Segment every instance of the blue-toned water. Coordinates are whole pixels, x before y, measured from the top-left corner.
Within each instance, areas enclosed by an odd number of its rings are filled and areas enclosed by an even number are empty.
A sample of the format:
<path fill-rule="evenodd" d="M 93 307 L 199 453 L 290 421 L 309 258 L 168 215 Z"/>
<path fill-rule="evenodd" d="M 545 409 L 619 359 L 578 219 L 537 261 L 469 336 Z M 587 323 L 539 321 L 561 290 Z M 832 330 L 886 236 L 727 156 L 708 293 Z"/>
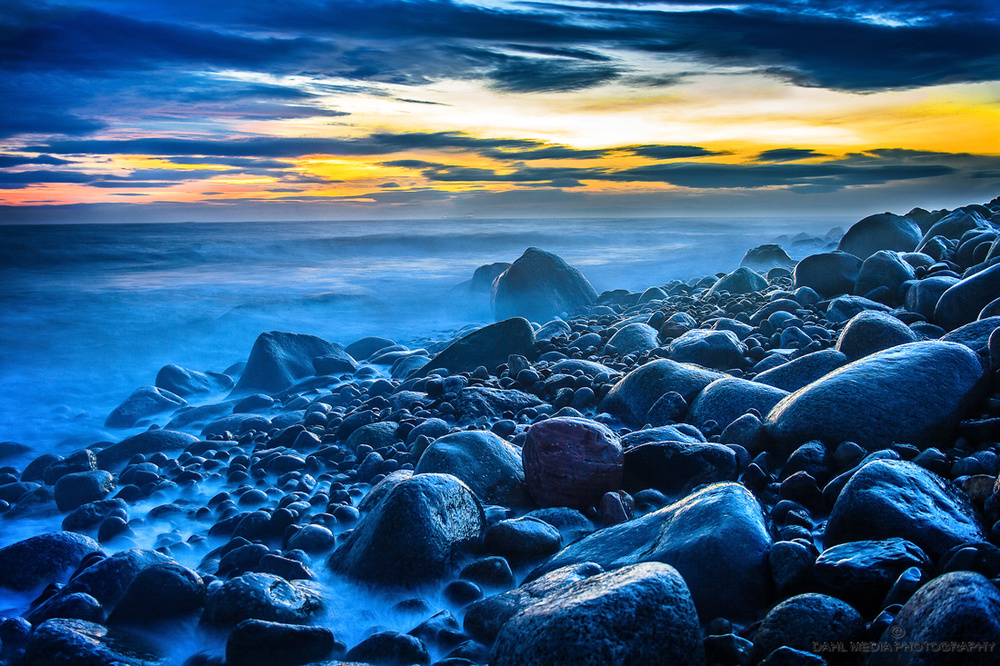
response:
<path fill-rule="evenodd" d="M 105 416 L 136 387 L 153 382 L 158 369 L 169 362 L 199 370 L 221 371 L 246 357 L 258 332 L 275 329 L 315 334 L 345 344 L 364 335 L 383 335 L 406 343 L 445 335 L 467 325 L 490 321 L 488 298 L 459 287 L 482 264 L 516 259 L 526 247 L 537 246 L 556 253 L 583 271 L 599 291 L 614 288 L 640 289 L 669 280 L 734 269 L 747 248 L 783 234 L 822 234 L 850 219 L 716 219 L 425 221 L 19 226 L 0 226 L 0 441 L 21 441 L 37 452 L 52 450 L 63 453 L 101 440 L 119 440 L 131 432 L 104 430 Z"/>

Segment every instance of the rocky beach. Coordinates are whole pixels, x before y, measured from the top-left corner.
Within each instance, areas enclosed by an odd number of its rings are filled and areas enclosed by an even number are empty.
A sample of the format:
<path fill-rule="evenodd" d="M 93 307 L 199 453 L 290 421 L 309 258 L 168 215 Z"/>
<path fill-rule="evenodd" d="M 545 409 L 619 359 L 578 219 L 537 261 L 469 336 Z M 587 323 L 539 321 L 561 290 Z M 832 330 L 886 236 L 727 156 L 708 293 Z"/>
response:
<path fill-rule="evenodd" d="M 494 323 L 414 340 L 365 335 L 344 346 L 297 330 L 261 331 L 244 362 L 210 371 L 166 364 L 106 415 L 105 428 L 135 434 L 69 451 L 39 451 L 29 442 L 0 442 L 0 532 L 20 535 L 0 548 L 0 640 L 5 666 L 90 664 L 471 666 L 578 665 L 993 664 L 1000 657 L 1000 199 L 955 209 L 870 215 L 839 233 L 797 241 L 810 252 L 794 261 L 791 239 L 752 247 L 727 271 L 600 293 L 577 267 L 537 246 L 482 266 L 452 291 L 453 297 L 488 304 Z"/>

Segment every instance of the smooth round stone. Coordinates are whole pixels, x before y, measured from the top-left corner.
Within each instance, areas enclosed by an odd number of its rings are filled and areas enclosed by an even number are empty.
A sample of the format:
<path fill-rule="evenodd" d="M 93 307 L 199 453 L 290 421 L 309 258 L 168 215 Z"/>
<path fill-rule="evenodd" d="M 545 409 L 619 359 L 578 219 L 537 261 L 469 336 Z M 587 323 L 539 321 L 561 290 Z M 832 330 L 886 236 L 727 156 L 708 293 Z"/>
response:
<path fill-rule="evenodd" d="M 838 251 L 810 255 L 799 261 L 794 270 L 793 275 L 795 288 L 808 286 L 824 297 L 853 293 L 861 266 L 861 261 L 857 256 L 843 252 Z"/>
<path fill-rule="evenodd" d="M 275 575 L 260 573 L 247 573 L 226 582 L 210 594 L 201 620 L 210 625 L 222 627 L 234 626 L 247 619 L 255 619 L 292 624 L 303 624 L 323 606 L 317 592 L 300 581 L 289 582 Z"/>
<path fill-rule="evenodd" d="M 226 664 L 233 666 L 294 666 L 325 660 L 338 646 L 332 631 L 326 627 L 302 626 L 257 620 L 245 620 L 234 628 L 226 642 Z"/>
<path fill-rule="evenodd" d="M 822 594 L 808 593 L 792 597 L 774 607 L 768 612 L 754 636 L 754 656 L 759 660 L 781 646 L 810 651 L 815 643 L 846 643 L 859 638 L 865 627 L 864 619 L 853 607 L 838 599 Z"/>
<path fill-rule="evenodd" d="M 499 521 L 486 530 L 484 544 L 487 551 L 500 555 L 512 562 L 528 562 L 540 560 L 558 551 L 562 545 L 562 538 L 558 529 L 536 518 L 522 517 Z"/>
<path fill-rule="evenodd" d="M 415 468 L 416 474 L 433 472 L 452 474 L 467 484 L 484 503 L 513 506 L 529 503 L 520 452 L 517 448 L 492 432 L 482 431 L 465 431 L 446 435 L 436 440 L 422 454 Z"/>
<path fill-rule="evenodd" d="M 713 285 L 705 295 L 706 298 L 720 292 L 727 292 L 731 294 L 746 294 L 760 291 L 767 288 L 768 284 L 765 278 L 747 266 L 740 266 L 738 269 L 726 275 Z"/>
<path fill-rule="evenodd" d="M 680 363 L 693 363 L 704 367 L 722 370 L 741 367 L 746 365 L 745 355 L 747 348 L 732 331 L 725 331 L 695 329 L 683 334 L 671 343 L 669 349 L 670 359 Z"/>
<path fill-rule="evenodd" d="M 18 591 L 25 591 L 52 582 L 59 582 L 76 568 L 87 553 L 100 550 L 100 545 L 90 537 L 70 532 L 54 532 L 39 535 L 17 542 L 0 549 L 0 587 Z"/>
<path fill-rule="evenodd" d="M 522 316 L 532 321 L 545 322 L 553 317 L 581 306 L 593 304 L 597 299 L 598 293 L 582 273 L 554 254 L 532 246 L 526 250 L 512 265 L 492 282 L 491 303 L 495 318 L 500 319 Z"/>
<path fill-rule="evenodd" d="M 915 249 L 922 236 L 920 229 L 917 224 L 908 218 L 890 213 L 883 213 L 869 216 L 852 225 L 838 243 L 838 250 L 855 256 L 863 260 L 880 250 L 889 250 L 903 252 L 909 252 Z"/>
<path fill-rule="evenodd" d="M 195 612 L 204 606 L 206 598 L 206 589 L 201 577 L 191 569 L 175 563 L 161 563 L 145 568 L 136 575 L 110 617 L 108 622 L 116 622 L 142 624 L 183 616 Z"/>
<path fill-rule="evenodd" d="M 605 492 L 620 489 L 624 456 L 618 436 L 606 426 L 586 419 L 567 417 L 556 417 L 532 425 L 528 430 L 522 450 L 522 459 L 528 491 L 541 507 L 563 506 L 581 509 L 594 505 Z"/>
<path fill-rule="evenodd" d="M 431 663 L 430 655 L 424 643 L 417 637 L 393 631 L 383 631 L 370 636 L 349 650 L 343 658 L 349 662 L 358 662 L 383 666 L 425 666 Z"/>
<path fill-rule="evenodd" d="M 492 588 L 508 589 L 514 586 L 515 579 L 509 564 L 502 556 L 489 556 L 477 560 L 465 566 L 460 573 L 460 577 L 485 587 Z"/>
<path fill-rule="evenodd" d="M 897 318 L 889 314 L 876 311 L 864 311 L 851 318 L 843 328 L 836 344 L 836 350 L 842 352 L 851 362 L 882 350 L 918 340 L 918 336 Z"/>
<path fill-rule="evenodd" d="M 80 472 L 68 474 L 60 478 L 56 483 L 54 489 L 54 495 L 57 507 L 60 511 L 65 512 L 71 511 L 85 504 L 104 499 L 115 487 L 115 480 L 111 473 L 103 470 Z"/>

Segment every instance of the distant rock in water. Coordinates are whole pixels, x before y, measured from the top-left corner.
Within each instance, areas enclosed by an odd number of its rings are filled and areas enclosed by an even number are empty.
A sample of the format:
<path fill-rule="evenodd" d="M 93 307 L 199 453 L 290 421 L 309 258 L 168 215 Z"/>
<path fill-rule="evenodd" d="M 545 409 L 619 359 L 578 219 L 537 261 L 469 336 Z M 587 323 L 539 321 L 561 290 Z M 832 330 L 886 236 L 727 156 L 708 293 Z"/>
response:
<path fill-rule="evenodd" d="M 863 260 L 880 250 L 889 250 L 907 252 L 914 250 L 921 239 L 921 232 L 919 226 L 908 218 L 886 212 L 869 216 L 851 226 L 840 241 L 838 250 L 855 256 Z"/>
<path fill-rule="evenodd" d="M 796 262 L 788 255 L 781 245 L 772 243 L 757 246 L 748 250 L 741 261 L 739 266 L 749 268 L 761 273 L 765 273 L 774 268 L 785 268 L 790 270 L 794 267 Z"/>
<path fill-rule="evenodd" d="M 185 399 L 167 390 L 153 386 L 144 386 L 137 389 L 123 402 L 114 409 L 105 421 L 105 426 L 111 428 L 130 428 L 135 426 L 143 419 L 163 412 L 181 407 L 188 403 Z"/>
<path fill-rule="evenodd" d="M 154 382 L 155 386 L 182 397 L 200 393 L 208 393 L 216 390 L 232 388 L 234 380 L 228 375 L 220 373 L 205 373 L 185 368 L 175 364 L 169 364 L 160 369 Z"/>
<path fill-rule="evenodd" d="M 531 246 L 515 262 L 494 281 L 491 296 L 494 315 L 498 320 L 521 316 L 533 321 L 545 322 L 553 317 L 581 306 L 593 304 L 597 299 L 598 293 L 583 274 L 556 255 Z"/>
<path fill-rule="evenodd" d="M 293 385 L 296 380 L 314 375 L 313 358 L 335 354 L 336 348 L 328 342 L 316 336 L 276 331 L 271 331 L 260 334 L 253 346 L 245 369 L 233 392 L 240 393 L 261 391 L 271 393 L 279 392 Z"/>
<path fill-rule="evenodd" d="M 508 262 L 496 262 L 491 264 L 481 266 L 475 270 L 469 286 L 470 291 L 476 293 L 483 293 L 490 294 L 494 280 L 512 265 Z"/>
<path fill-rule="evenodd" d="M 521 317 L 514 317 L 478 329 L 453 342 L 419 370 L 418 375 L 424 376 L 434 369 L 444 368 L 455 374 L 462 372 L 471 372 L 480 366 L 484 366 L 492 373 L 498 366 L 507 361 L 510 355 L 519 355 L 531 359 L 537 356 L 534 332 L 529 322 Z"/>
<path fill-rule="evenodd" d="M 762 290 L 767 287 L 767 280 L 749 267 L 743 266 L 722 278 L 711 287 L 705 294 L 706 298 L 719 292 L 727 292 L 731 294 L 746 294 Z"/>

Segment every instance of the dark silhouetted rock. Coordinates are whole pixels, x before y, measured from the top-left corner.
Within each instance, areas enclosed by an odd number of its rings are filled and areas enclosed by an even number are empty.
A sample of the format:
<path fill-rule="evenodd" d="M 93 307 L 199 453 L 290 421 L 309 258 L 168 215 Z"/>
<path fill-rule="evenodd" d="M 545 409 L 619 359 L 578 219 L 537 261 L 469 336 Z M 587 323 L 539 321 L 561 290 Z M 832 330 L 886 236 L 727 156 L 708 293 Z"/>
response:
<path fill-rule="evenodd" d="M 557 255 L 533 247 L 527 249 L 516 261 L 493 282 L 491 299 L 494 315 L 499 320 L 514 317 L 522 317 L 539 322 L 545 322 L 555 316 L 572 310 L 580 306 L 593 304 L 597 299 L 598 293 L 580 271 L 570 266 Z"/>
<path fill-rule="evenodd" d="M 824 297 L 829 297 L 841 294 L 850 294 L 854 292 L 854 288 L 861 268 L 861 260 L 854 255 L 839 251 L 809 255 L 797 263 L 793 274 L 795 287 L 808 286 Z"/>
<path fill-rule="evenodd" d="M 541 520 L 528 516 L 499 521 L 486 530 L 484 544 L 488 552 L 503 556 L 507 560 L 514 563 L 536 562 L 557 552 L 562 546 L 561 531 Z"/>
<path fill-rule="evenodd" d="M 934 309 L 933 322 L 947 330 L 952 330 L 977 319 L 981 310 L 1000 295 L 1000 263 L 963 279 L 950 287 L 941 295 Z"/>
<path fill-rule="evenodd" d="M 883 213 L 869 216 L 851 226 L 839 242 L 838 250 L 855 256 L 863 260 L 880 250 L 907 252 L 914 250 L 921 239 L 922 234 L 917 224 L 908 218 L 890 213 Z"/>
<path fill-rule="evenodd" d="M 54 496 L 58 510 L 64 512 L 69 512 L 85 504 L 103 499 L 114 489 L 116 485 L 113 476 L 109 472 L 102 470 L 78 472 L 65 475 L 56 482 L 54 489 Z"/>
<path fill-rule="evenodd" d="M 65 595 L 80 592 L 89 594 L 95 598 L 110 612 L 114 610 L 128 588 L 141 571 L 152 565 L 174 563 L 171 559 L 158 551 L 131 549 L 120 551 L 109 557 L 96 561 L 74 576 L 58 594 Z"/>
<path fill-rule="evenodd" d="M 736 458 L 732 449 L 721 444 L 672 441 L 662 441 L 642 444 L 626 451 L 624 459 L 624 471 L 622 485 L 627 492 L 634 493 L 652 487 L 668 496 L 679 496 L 702 484 L 736 480 L 738 468 Z"/>
<path fill-rule="evenodd" d="M 430 371 L 444 367 L 453 374 L 473 371 L 480 366 L 484 366 L 492 372 L 500 365 L 507 362 L 509 355 L 520 355 L 532 359 L 537 355 L 534 332 L 529 322 L 521 317 L 513 317 L 476 330 L 455 341 L 435 356 L 419 371 L 419 375 L 426 376 Z"/>
<path fill-rule="evenodd" d="M 226 665 L 231 666 L 298 666 L 323 660 L 331 654 L 337 644 L 332 632 L 325 627 L 311 626 L 302 626 L 257 620 L 245 620 L 236 626 L 230 634 L 226 644 Z"/>
<path fill-rule="evenodd" d="M 790 257 L 780 245 L 774 244 L 763 244 L 747 250 L 740 264 L 752 269 L 757 272 L 765 274 L 773 268 L 783 268 L 792 270 L 796 262 Z"/>
<path fill-rule="evenodd" d="M 761 659 L 780 647 L 785 646 L 804 651 L 813 650 L 815 644 L 841 643 L 845 645 L 860 638 L 865 626 L 862 616 L 848 604 L 836 598 L 822 594 L 808 593 L 789 598 L 771 609 L 758 628 L 755 636 L 753 653 L 756 659 Z"/>
<path fill-rule="evenodd" d="M 370 636 L 347 652 L 344 658 L 350 662 L 359 662 L 376 666 L 425 666 L 431 663 L 430 655 L 422 640 L 414 636 L 393 631 L 383 631 Z"/>
<path fill-rule="evenodd" d="M 141 570 L 132 581 L 110 617 L 109 622 L 142 624 L 176 618 L 195 612 L 205 606 L 206 596 L 206 589 L 199 575 L 191 569 L 175 563 L 170 562 L 151 565 Z"/>
<path fill-rule="evenodd" d="M 200 440 L 190 434 L 168 430 L 153 430 L 140 433 L 105 448 L 96 453 L 98 465 L 103 469 L 112 469 L 139 454 L 148 455 L 162 451 L 168 454 L 182 450 Z"/>
<path fill-rule="evenodd" d="M 918 313 L 929 320 L 933 318 L 936 306 L 943 293 L 959 282 L 959 278 L 948 276 L 932 276 L 910 283 L 904 297 L 904 305 L 909 311 Z"/>
<path fill-rule="evenodd" d="M 35 536 L 19 541 L 0 549 L 0 587 L 18 591 L 26 591 L 53 582 L 62 582 L 79 564 L 85 555 L 100 550 L 100 545 L 90 537 L 72 532 L 54 532 Z"/>
<path fill-rule="evenodd" d="M 271 331 L 260 334 L 253 345 L 246 367 L 234 390 L 236 394 L 259 392 L 276 393 L 290 387 L 299 379 L 314 375 L 313 358 L 334 354 L 337 349 L 328 342 L 316 336 L 276 331 Z"/>
<path fill-rule="evenodd" d="M 25 665 L 68 666 L 103 666 L 111 664 L 126 664 L 130 666 L 152 666 L 163 662 L 147 645 L 137 642 L 131 637 L 117 636 L 102 625 L 93 622 L 71 619 L 50 619 L 35 628 L 27 647 L 24 661 Z"/>
<path fill-rule="evenodd" d="M 422 454 L 415 468 L 416 473 L 440 473 L 451 474 L 468 485 L 484 503 L 511 506 L 521 506 L 531 502 L 525 484 L 520 450 L 491 432 L 485 431 L 466 431 L 447 435 L 436 440 Z"/>
<path fill-rule="evenodd" d="M 855 541 L 832 546 L 823 551 L 813 565 L 813 576 L 828 592 L 849 603 L 867 615 L 875 615 L 881 608 L 881 603 L 901 574 L 912 566 L 930 572 L 932 565 L 930 559 L 917 545 L 904 539 L 894 537 L 880 541 L 867 540 Z"/>

